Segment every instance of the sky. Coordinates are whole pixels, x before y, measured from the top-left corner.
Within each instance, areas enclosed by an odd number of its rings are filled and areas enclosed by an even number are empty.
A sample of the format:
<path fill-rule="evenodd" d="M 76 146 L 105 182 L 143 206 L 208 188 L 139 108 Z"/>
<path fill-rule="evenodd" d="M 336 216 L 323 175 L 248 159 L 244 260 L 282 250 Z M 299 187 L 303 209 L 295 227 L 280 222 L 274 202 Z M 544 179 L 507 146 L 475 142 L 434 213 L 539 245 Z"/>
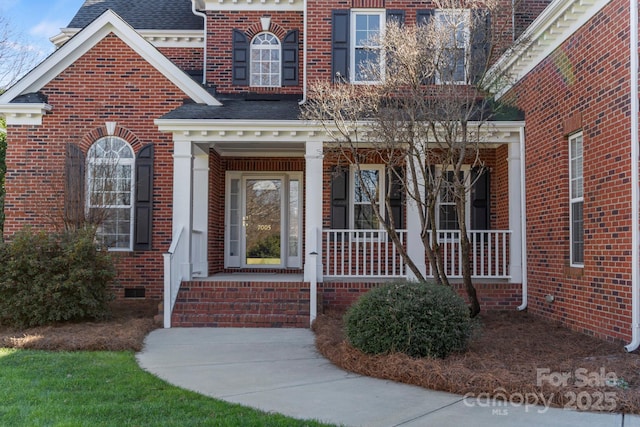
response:
<path fill-rule="evenodd" d="M 19 42 L 24 48 L 37 50 L 41 60 L 53 51 L 53 45 L 48 39 L 60 33 L 60 29 L 67 26 L 85 0 L 0 0 L 0 15 L 6 18 L 13 32 L 20 36 Z"/>

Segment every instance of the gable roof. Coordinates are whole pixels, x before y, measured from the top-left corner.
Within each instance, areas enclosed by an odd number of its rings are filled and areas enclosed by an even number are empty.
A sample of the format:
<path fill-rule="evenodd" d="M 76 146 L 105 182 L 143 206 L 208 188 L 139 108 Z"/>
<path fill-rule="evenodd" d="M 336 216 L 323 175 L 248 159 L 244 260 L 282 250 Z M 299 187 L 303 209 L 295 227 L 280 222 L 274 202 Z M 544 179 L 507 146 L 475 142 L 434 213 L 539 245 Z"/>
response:
<path fill-rule="evenodd" d="M 612 0 L 553 0 L 514 43 L 514 49 L 507 50 L 487 72 L 488 83 L 493 86 L 498 99 L 502 96 L 549 55 L 584 25 Z"/>
<path fill-rule="evenodd" d="M 0 113 L 8 111 L 16 98 L 22 95 L 37 92 L 49 82 L 108 35 L 113 33 L 169 80 L 173 83 L 195 102 L 210 105 L 220 105 L 219 101 L 203 87 L 192 79 L 183 71 L 162 54 L 113 11 L 107 10 L 90 24 L 31 71 L 13 86 L 0 96 Z"/>
<path fill-rule="evenodd" d="M 180 30 L 203 30 L 203 19 L 192 13 L 192 0 L 86 0 L 68 25 L 69 28 L 84 28 L 107 10 L 111 9 L 125 21 L 135 29 Z"/>

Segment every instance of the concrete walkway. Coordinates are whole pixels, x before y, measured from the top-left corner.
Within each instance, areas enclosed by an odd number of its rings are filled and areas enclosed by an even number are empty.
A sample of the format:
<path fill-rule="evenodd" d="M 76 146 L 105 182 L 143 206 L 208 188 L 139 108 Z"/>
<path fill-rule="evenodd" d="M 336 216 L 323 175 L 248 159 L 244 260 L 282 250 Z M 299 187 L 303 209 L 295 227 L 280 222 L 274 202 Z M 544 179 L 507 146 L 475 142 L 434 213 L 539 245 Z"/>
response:
<path fill-rule="evenodd" d="M 175 385 L 223 400 L 303 419 L 315 419 L 340 425 L 373 427 L 380 426 L 590 426 L 640 427 L 640 417 L 617 414 L 602 414 L 579 412 L 541 406 L 521 406 L 427 390 L 417 387 L 357 375 L 338 369 L 316 352 L 313 333 L 305 329 L 176 328 L 156 330 L 147 337 L 144 350 L 136 356 L 142 368 Z"/>

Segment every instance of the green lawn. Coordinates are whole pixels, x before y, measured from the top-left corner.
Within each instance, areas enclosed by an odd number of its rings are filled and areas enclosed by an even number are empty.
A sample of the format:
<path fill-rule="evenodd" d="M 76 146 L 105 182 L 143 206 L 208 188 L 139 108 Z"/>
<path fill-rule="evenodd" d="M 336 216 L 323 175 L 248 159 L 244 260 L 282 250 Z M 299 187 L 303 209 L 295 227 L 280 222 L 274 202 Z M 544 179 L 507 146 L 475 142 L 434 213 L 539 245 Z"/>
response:
<path fill-rule="evenodd" d="M 81 352 L 65 353 L 17 350 L 0 348 L 0 425 L 5 426 L 254 426 L 317 426 L 326 425 L 310 421 L 301 421 L 275 414 L 269 414 L 237 405 L 226 403 L 172 386 L 140 369 L 136 364 L 134 354 L 127 352 Z"/>

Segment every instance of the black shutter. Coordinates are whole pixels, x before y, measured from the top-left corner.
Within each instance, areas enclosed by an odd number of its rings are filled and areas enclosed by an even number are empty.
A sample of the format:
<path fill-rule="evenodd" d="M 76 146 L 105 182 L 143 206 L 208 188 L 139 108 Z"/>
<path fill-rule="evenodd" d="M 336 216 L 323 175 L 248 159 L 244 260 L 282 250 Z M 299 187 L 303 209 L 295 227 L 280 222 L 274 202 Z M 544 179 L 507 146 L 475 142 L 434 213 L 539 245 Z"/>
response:
<path fill-rule="evenodd" d="M 488 68 L 487 61 L 491 45 L 491 19 L 489 11 L 482 9 L 472 11 L 471 46 L 471 57 L 470 64 L 471 66 L 470 75 L 472 83 L 478 83 Z"/>
<path fill-rule="evenodd" d="M 471 179 L 474 184 L 471 190 L 471 230 L 490 230 L 490 173 L 488 168 L 473 168 L 471 172 Z"/>
<path fill-rule="evenodd" d="M 249 41 L 246 35 L 242 31 L 234 29 L 233 31 L 232 64 L 232 84 L 237 85 L 249 85 Z"/>
<path fill-rule="evenodd" d="M 428 25 L 433 17 L 434 11 L 433 9 L 421 9 L 416 11 L 417 22 L 417 25 Z"/>
<path fill-rule="evenodd" d="M 400 26 L 404 25 L 405 19 L 405 11 L 403 10 L 387 10 L 386 13 L 386 17 L 387 23 L 393 22 L 397 22 Z"/>
<path fill-rule="evenodd" d="M 299 74 L 298 57 L 299 45 L 298 30 L 292 30 L 286 34 L 282 42 L 282 86 L 297 86 L 299 82 Z"/>
<path fill-rule="evenodd" d="M 416 16 L 417 20 L 416 24 L 419 26 L 426 26 L 430 24 L 434 14 L 434 9 L 421 9 L 416 11 Z M 422 84 L 429 85 L 435 84 L 435 75 L 431 74 L 427 78 L 423 79 Z"/>
<path fill-rule="evenodd" d="M 389 202 L 391 210 L 391 217 L 393 218 L 396 229 L 404 229 L 404 188 L 403 184 L 404 174 L 404 169 L 401 167 L 394 167 L 394 171 L 388 171 L 387 176 L 387 185 L 391 185 L 389 196 Z"/>
<path fill-rule="evenodd" d="M 349 34 L 350 14 L 349 10 L 332 10 L 332 76 L 334 82 L 348 81 L 349 77 L 348 71 L 349 65 Z"/>
<path fill-rule="evenodd" d="M 83 226 L 85 217 L 85 157 L 83 151 L 76 145 L 70 143 L 66 145 L 65 156 L 65 191 L 64 214 L 65 226 L 73 228 L 79 228 Z"/>
<path fill-rule="evenodd" d="M 153 195 L 153 174 L 154 148 L 153 144 L 148 144 L 141 149 L 136 157 L 135 170 L 136 181 L 135 192 L 135 203 L 134 210 L 135 214 L 134 223 L 134 250 L 151 250 Z"/>
<path fill-rule="evenodd" d="M 331 229 L 348 229 L 349 221 L 349 172 L 348 168 L 335 167 L 332 174 L 331 191 Z"/>

